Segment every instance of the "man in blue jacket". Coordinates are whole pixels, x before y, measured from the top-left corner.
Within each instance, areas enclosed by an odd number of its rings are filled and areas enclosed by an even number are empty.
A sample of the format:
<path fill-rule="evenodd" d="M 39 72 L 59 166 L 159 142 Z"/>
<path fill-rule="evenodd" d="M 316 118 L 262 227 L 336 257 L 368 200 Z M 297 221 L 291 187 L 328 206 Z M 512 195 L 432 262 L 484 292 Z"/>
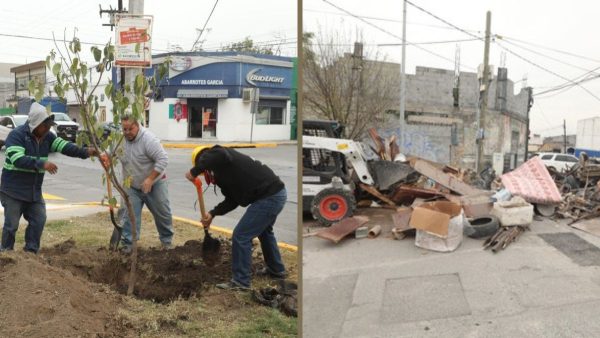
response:
<path fill-rule="evenodd" d="M 54 122 L 54 116 L 48 114 L 45 107 L 37 103 L 33 103 L 30 109 L 28 121 L 10 132 L 6 140 L 6 156 L 0 181 L 0 201 L 4 209 L 4 223 L 0 247 L 0 251 L 10 250 L 14 249 L 15 236 L 18 229 L 19 221 L 22 216 L 29 222 L 25 233 L 25 251 L 37 253 L 40 247 L 40 241 L 46 220 L 46 210 L 41 188 L 46 171 L 54 175 L 58 169 L 56 165 L 48 160 L 49 152 L 59 152 L 68 156 L 86 159 L 90 156 L 97 156 L 97 152 L 92 148 L 80 148 L 49 132 Z"/>

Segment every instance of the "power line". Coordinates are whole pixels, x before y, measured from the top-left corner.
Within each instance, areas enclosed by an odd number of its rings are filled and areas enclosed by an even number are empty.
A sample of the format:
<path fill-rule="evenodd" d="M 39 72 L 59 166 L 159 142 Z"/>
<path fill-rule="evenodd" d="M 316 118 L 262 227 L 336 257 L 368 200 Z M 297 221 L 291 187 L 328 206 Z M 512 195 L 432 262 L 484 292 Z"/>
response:
<path fill-rule="evenodd" d="M 377 17 L 358 15 L 360 17 L 364 19 L 380 21 L 396 23 L 402 23 L 402 20 L 398 20 L 394 19 Z M 349 14 L 334 12 L 309 9 L 304 8 L 303 11 L 306 12 L 311 12 L 329 14 L 337 15 L 342 16 L 353 16 Z M 453 29 L 448 27 L 439 25 L 425 24 L 426 23 L 408 22 L 407 20 L 407 24 L 436 28 L 445 29 Z M 479 31 L 472 30 L 470 31 L 479 33 Z"/>
<path fill-rule="evenodd" d="M 535 67 L 540 69 L 555 76 L 560 78 L 580 87 L 589 94 L 593 97 L 599 101 L 600 101 L 600 97 L 597 96 L 586 88 L 581 85 L 555 72 L 537 64 L 525 58 L 509 49 L 501 44 L 497 41 L 496 40 L 496 44 L 500 47 L 508 52 L 514 56 L 534 66 Z"/>
<path fill-rule="evenodd" d="M 600 62 L 600 60 L 580 55 L 565 51 L 537 44 L 514 38 L 505 36 L 504 35 L 500 36 L 499 35 L 497 36 L 505 41 L 508 40 L 512 40 L 537 47 L 544 49 L 571 56 L 576 57 L 590 61 L 596 62 Z"/>
<path fill-rule="evenodd" d="M 439 41 L 419 42 L 413 42 L 409 44 L 411 45 L 419 45 L 436 44 L 440 44 L 453 43 L 462 42 L 477 41 L 480 39 L 461 39 L 457 40 L 449 40 Z M 401 46 L 404 44 L 400 43 L 387 43 L 383 44 L 374 44 L 377 46 Z M 372 45 L 370 44 L 365 44 L 368 45 Z M 409 45 L 408 42 L 407 45 Z"/>
<path fill-rule="evenodd" d="M 425 13 L 448 25 L 449 26 L 453 27 L 453 28 L 462 32 L 477 39 L 484 41 L 484 38 L 480 37 L 469 32 L 445 20 L 425 9 L 407 0 L 405 0 L 406 2 L 407 3 Z"/>
<path fill-rule="evenodd" d="M 520 59 L 540 69 L 560 78 L 580 87 L 589 94 L 600 102 L 600 98 L 586 88 L 580 84 L 573 81 L 557 73 L 537 64 L 514 52 L 501 44 L 497 40 L 495 42 L 498 46 L 508 52 Z M 418 9 L 422 11 L 452 27 L 470 36 L 482 39 L 459 27 L 454 25 L 449 22 L 430 12 L 414 4 L 408 0 L 404 0 L 409 4 Z"/>
<path fill-rule="evenodd" d="M 216 0 L 214 5 L 208 17 L 205 22 L 203 27 L 200 32 L 199 31 L 198 37 L 192 46 L 191 51 L 192 51 L 200 39 L 215 9 L 219 1 L 220 0 Z"/>
<path fill-rule="evenodd" d="M 344 12 L 357 19 L 378 30 L 396 38 L 402 40 L 402 38 L 393 33 L 389 32 L 389 31 L 374 24 L 364 19 L 359 16 L 352 13 L 347 10 L 336 5 L 327 0 L 323 0 L 324 2 L 337 9 Z M 443 56 L 437 53 L 431 51 L 425 48 L 407 41 L 406 43 L 426 52 L 450 62 L 454 65 L 455 61 L 449 58 Z M 470 69 L 475 70 L 476 68 L 465 65 L 461 65 Z"/>
<path fill-rule="evenodd" d="M 0 36 L 15 38 L 27 39 L 36 40 L 47 41 L 54 42 L 55 40 L 51 38 L 47 38 L 31 36 L 24 35 L 10 34 L 0 33 Z M 92 42 L 80 41 L 81 44 L 87 45 L 102 46 L 106 45 L 106 43 L 98 43 Z M 56 40 L 56 42 L 70 42 L 70 41 L 62 39 L 58 39 L 60 40 Z M 152 50 L 168 52 L 168 50 L 156 49 Z"/>
<path fill-rule="evenodd" d="M 546 54 L 541 53 L 525 47 L 521 46 L 520 45 L 513 42 L 511 42 L 507 40 L 503 40 L 501 36 L 495 36 L 499 39 L 505 41 L 505 42 L 514 46 L 518 48 L 520 48 L 530 52 L 547 58 L 555 61 L 572 67 L 575 68 L 586 71 L 590 71 L 588 69 L 581 67 L 572 64 L 558 59 L 550 56 Z"/>

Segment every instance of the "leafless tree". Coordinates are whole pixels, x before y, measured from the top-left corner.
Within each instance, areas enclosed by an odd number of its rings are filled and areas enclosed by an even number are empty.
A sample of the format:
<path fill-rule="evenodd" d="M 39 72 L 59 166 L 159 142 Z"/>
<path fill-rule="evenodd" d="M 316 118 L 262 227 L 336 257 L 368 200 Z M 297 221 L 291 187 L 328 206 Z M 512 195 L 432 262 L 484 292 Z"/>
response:
<path fill-rule="evenodd" d="M 380 127 L 386 122 L 386 114 L 397 109 L 399 93 L 399 65 L 386 62 L 384 56 L 377 51 L 364 48 L 364 53 L 355 47 L 353 42 L 344 31 L 337 31 L 324 34 L 320 31 L 316 33 L 305 33 L 303 44 L 303 86 L 305 107 L 303 111 L 304 118 L 314 118 L 338 121 L 346 127 L 346 137 L 356 139 L 364 135 L 367 128 L 374 127 Z"/>

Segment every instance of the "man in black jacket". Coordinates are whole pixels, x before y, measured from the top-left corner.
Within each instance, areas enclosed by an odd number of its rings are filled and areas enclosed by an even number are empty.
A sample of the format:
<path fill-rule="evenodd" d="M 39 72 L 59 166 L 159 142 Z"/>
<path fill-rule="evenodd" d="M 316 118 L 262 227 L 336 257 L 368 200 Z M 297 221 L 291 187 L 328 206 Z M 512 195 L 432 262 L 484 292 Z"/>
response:
<path fill-rule="evenodd" d="M 232 239 L 232 278 L 229 283 L 217 284 L 218 288 L 227 289 L 248 290 L 250 286 L 252 239 L 258 236 L 267 268 L 256 272 L 276 278 L 284 278 L 286 273 L 273 231 L 273 226 L 287 199 L 287 193 L 283 182 L 273 172 L 270 168 L 246 155 L 242 154 L 231 148 L 225 148 L 217 145 L 211 148 L 204 148 L 193 158 L 195 165 L 190 171 L 186 173 L 186 178 L 192 181 L 201 173 L 206 173 L 220 189 L 225 199 L 210 211 L 206 217 L 201 220 L 204 227 L 208 228 L 215 216 L 224 215 L 239 206 L 248 207 L 245 213 L 234 229 Z"/>

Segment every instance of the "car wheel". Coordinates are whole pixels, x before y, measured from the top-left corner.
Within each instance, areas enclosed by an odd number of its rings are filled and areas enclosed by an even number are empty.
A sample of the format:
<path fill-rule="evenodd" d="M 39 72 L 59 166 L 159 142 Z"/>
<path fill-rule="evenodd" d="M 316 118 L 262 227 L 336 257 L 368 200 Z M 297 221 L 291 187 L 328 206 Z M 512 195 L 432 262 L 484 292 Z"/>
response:
<path fill-rule="evenodd" d="M 464 230 L 465 235 L 469 237 L 478 239 L 491 236 L 498 230 L 499 226 L 499 221 L 497 217 L 492 215 L 487 215 L 489 216 L 478 217 L 468 222 Z"/>

